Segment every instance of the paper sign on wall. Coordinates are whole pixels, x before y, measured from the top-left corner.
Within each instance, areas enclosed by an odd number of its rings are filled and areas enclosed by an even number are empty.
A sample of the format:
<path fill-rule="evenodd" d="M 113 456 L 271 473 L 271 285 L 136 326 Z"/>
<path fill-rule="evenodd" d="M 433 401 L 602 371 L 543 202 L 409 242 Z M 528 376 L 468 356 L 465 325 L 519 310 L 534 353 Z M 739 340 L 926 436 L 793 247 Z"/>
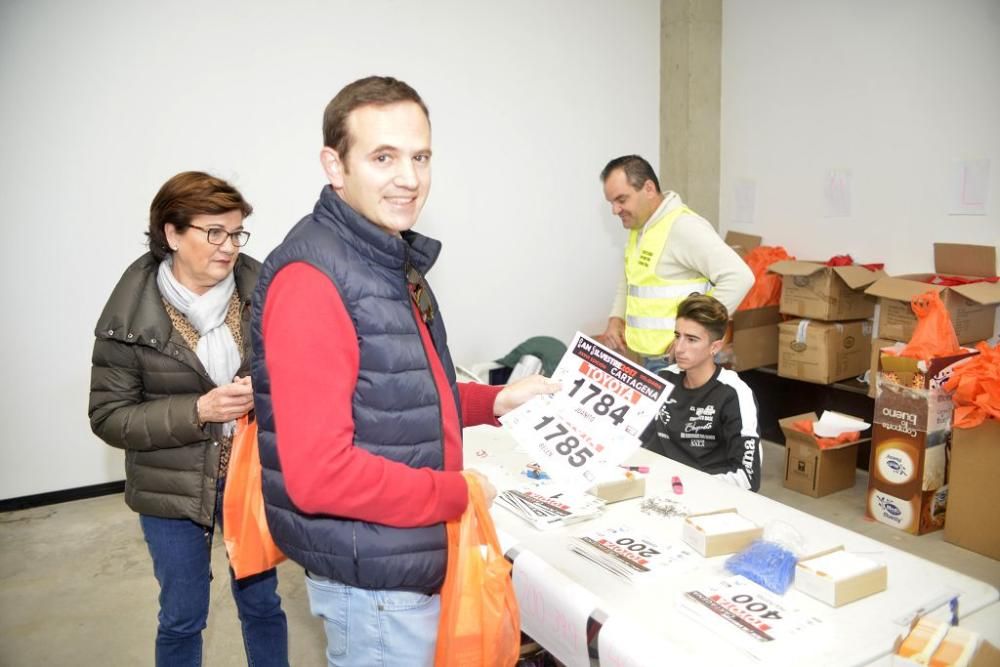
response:
<path fill-rule="evenodd" d="M 842 168 L 827 169 L 824 186 L 825 217 L 851 217 L 851 170 Z"/>
<path fill-rule="evenodd" d="M 950 211 L 950 215 L 987 215 L 987 211 L 989 188 L 990 160 L 986 159 L 978 160 L 964 160 L 956 161 L 953 166 L 953 184 L 952 203 Z"/>

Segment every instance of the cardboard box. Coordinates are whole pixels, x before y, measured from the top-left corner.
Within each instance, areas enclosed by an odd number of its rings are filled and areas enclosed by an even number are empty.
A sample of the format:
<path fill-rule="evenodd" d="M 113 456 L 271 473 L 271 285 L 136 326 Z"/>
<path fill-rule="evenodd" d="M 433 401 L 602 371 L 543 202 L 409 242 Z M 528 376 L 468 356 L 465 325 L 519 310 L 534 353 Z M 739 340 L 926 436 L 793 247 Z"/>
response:
<path fill-rule="evenodd" d="M 755 235 L 732 231 L 727 231 L 724 242 L 735 250 L 740 257 L 744 257 L 751 250 L 761 245 L 762 237 Z"/>
<path fill-rule="evenodd" d="M 778 360 L 778 351 L 779 325 L 783 319 L 779 312 L 778 305 L 762 308 L 737 311 L 733 314 L 733 338 L 728 350 L 730 367 L 737 372 L 775 364 Z"/>
<path fill-rule="evenodd" d="M 682 536 L 684 541 L 705 557 L 711 557 L 739 552 L 755 540 L 760 539 L 763 533 L 763 528 L 757 526 L 740 515 L 734 507 L 711 512 L 689 515 L 684 521 Z M 717 532 L 710 525 L 718 520 L 734 524 L 747 524 L 732 530 Z M 728 518 L 724 515 L 735 515 Z"/>
<path fill-rule="evenodd" d="M 956 355 L 932 360 L 928 363 L 884 354 L 880 356 L 879 394 L 876 399 L 869 474 L 869 487 L 866 514 L 873 519 L 914 534 L 921 534 L 943 528 L 949 492 L 947 448 L 951 435 L 953 407 L 950 396 L 940 387 L 957 365 L 976 354 L 974 350 Z"/>
<path fill-rule="evenodd" d="M 778 375 L 820 384 L 828 384 L 844 379 L 862 375 L 869 366 L 872 326 L 869 320 L 830 323 L 811 320 L 790 320 L 779 325 Z"/>
<path fill-rule="evenodd" d="M 877 396 L 878 388 L 879 366 L 881 353 L 884 348 L 892 347 L 899 341 L 881 338 L 873 338 L 871 349 L 871 365 L 869 371 L 869 387 L 868 396 L 874 398 Z"/>
<path fill-rule="evenodd" d="M 1000 422 L 988 418 L 980 426 L 969 429 L 954 429 L 952 436 L 950 468 L 948 510 L 944 536 L 946 541 L 1000 561 L 1000 514 L 996 510 L 1000 505 L 1000 486 L 996 482 L 996 472 L 1000 467 Z"/>
<path fill-rule="evenodd" d="M 876 302 L 874 297 L 866 295 L 864 290 L 874 282 L 886 276 L 885 271 L 871 271 L 859 265 L 833 267 L 817 262 L 786 260 L 770 265 L 769 271 L 783 276 L 780 312 L 803 318 L 830 321 L 865 319 L 873 316 Z"/>
<path fill-rule="evenodd" d="M 838 607 L 879 592 L 884 591 L 887 587 L 887 565 L 845 551 L 841 546 L 802 559 L 796 564 L 794 582 L 795 587 L 805 593 L 833 607 Z"/>
<path fill-rule="evenodd" d="M 777 364 L 778 336 L 777 326 L 783 319 L 778 311 L 778 305 L 761 308 L 738 311 L 731 313 L 733 323 L 731 340 L 723 351 L 722 357 L 726 366 L 737 372 L 770 365 Z M 742 257 L 751 250 L 760 246 L 762 239 L 758 236 L 731 231 L 726 233 L 725 242 Z"/>
<path fill-rule="evenodd" d="M 814 412 L 779 419 L 779 425 L 785 437 L 785 469 L 783 485 L 787 488 L 815 497 L 819 497 L 854 486 L 857 454 L 857 445 L 868 441 L 868 437 L 833 448 L 820 449 L 812 435 L 793 429 L 792 424 L 803 419 L 808 419 L 814 422 L 818 420 L 818 415 Z"/>
<path fill-rule="evenodd" d="M 907 342 L 911 339 L 917 320 L 910 307 L 910 299 L 929 290 L 938 291 L 950 315 L 960 344 L 973 343 L 990 338 L 994 332 L 996 311 L 1000 301 L 1000 283 L 976 283 L 952 287 L 944 287 L 923 282 L 934 274 L 910 274 L 901 276 L 881 278 L 866 289 L 866 293 L 878 298 L 879 309 L 877 337 Z M 996 276 L 996 248 L 992 246 L 936 243 L 934 247 L 935 269 L 936 274 L 972 279 Z"/>

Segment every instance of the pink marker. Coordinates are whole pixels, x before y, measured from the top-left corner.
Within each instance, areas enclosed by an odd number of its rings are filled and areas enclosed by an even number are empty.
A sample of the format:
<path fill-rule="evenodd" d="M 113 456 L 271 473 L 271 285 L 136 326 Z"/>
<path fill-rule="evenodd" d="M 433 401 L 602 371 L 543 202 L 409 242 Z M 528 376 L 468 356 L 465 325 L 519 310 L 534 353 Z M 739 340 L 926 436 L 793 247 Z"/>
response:
<path fill-rule="evenodd" d="M 650 468 L 647 466 L 630 466 L 620 465 L 619 467 L 629 471 L 643 473 L 649 473 Z"/>
<path fill-rule="evenodd" d="M 684 493 L 683 485 L 679 476 L 672 476 L 672 489 L 675 494 L 680 495 Z"/>

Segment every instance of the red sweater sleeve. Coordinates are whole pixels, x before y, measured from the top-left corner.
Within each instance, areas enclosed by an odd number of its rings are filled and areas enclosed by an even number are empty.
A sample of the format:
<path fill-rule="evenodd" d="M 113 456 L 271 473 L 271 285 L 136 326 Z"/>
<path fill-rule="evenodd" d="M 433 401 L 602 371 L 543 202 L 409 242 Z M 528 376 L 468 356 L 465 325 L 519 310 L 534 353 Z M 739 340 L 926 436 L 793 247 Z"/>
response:
<path fill-rule="evenodd" d="M 501 385 L 489 385 L 474 383 L 458 383 L 459 397 L 462 410 L 462 422 L 465 427 L 485 424 L 496 426 L 501 425 L 494 414 L 494 405 L 497 394 L 505 387 Z"/>
<path fill-rule="evenodd" d="M 354 445 L 352 401 L 359 369 L 360 355 L 355 328 L 335 286 L 322 272 L 307 263 L 293 263 L 281 269 L 272 281 L 267 294 L 262 325 L 266 366 L 270 377 L 278 453 L 289 497 L 303 513 L 333 515 L 397 527 L 427 526 L 459 517 L 467 505 L 467 488 L 460 472 L 413 468 L 376 455 Z"/>

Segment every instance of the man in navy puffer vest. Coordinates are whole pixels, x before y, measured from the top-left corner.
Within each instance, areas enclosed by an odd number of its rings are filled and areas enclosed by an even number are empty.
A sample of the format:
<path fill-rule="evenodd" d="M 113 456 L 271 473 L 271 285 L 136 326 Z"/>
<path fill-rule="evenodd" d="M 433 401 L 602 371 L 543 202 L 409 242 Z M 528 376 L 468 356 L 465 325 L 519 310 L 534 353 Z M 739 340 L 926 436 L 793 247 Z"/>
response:
<path fill-rule="evenodd" d="M 537 375 L 505 388 L 456 382 L 443 320 L 425 276 L 442 248 L 439 242 L 412 232 L 430 187 L 430 124 L 426 105 L 409 85 L 389 77 L 369 77 L 346 86 L 326 107 L 321 161 L 330 185 L 323 189 L 312 213 L 301 220 L 264 262 L 253 303 L 253 376 L 267 518 L 274 539 L 283 552 L 306 569 L 311 611 L 325 621 L 329 665 L 428 665 L 432 663 L 447 555 L 444 522 L 461 516 L 469 498 L 462 471 L 462 426 L 488 423 L 536 394 L 558 390 L 558 386 Z M 491 502 L 496 491 L 482 475 L 478 478 Z"/>

